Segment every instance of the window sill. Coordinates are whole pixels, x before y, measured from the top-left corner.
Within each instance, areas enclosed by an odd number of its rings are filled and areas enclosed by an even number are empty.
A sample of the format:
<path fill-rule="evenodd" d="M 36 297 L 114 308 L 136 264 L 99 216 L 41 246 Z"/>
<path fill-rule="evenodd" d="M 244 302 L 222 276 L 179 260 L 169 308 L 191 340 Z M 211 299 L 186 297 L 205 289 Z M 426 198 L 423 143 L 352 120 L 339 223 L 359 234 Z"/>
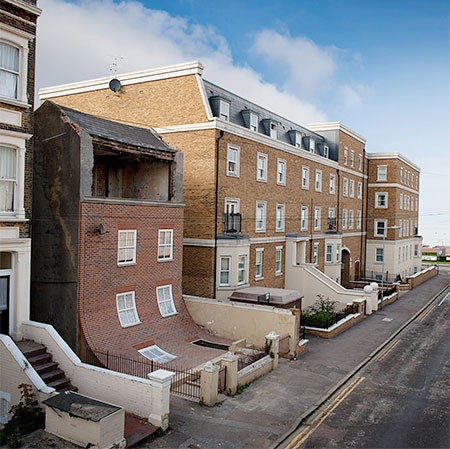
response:
<path fill-rule="evenodd" d="M 262 182 L 267 183 L 267 179 L 258 179 L 257 177 L 257 182 Z"/>
<path fill-rule="evenodd" d="M 277 185 L 282 186 L 286 186 L 286 183 L 281 183 L 277 182 Z"/>
<path fill-rule="evenodd" d="M 255 232 L 258 233 L 265 233 L 266 232 L 265 228 L 264 230 L 257 230 L 256 228 Z"/>
<path fill-rule="evenodd" d="M 255 281 L 265 280 L 264 279 L 263 275 L 262 277 L 255 277 Z"/>
<path fill-rule="evenodd" d="M 240 176 L 239 174 L 229 173 L 225 174 L 229 177 L 239 178 Z"/>
<path fill-rule="evenodd" d="M 23 107 L 29 109 L 27 108 L 31 108 L 31 105 L 26 102 L 19 100 L 14 99 L 5 97 L 0 97 L 0 102 L 15 106 Z"/>
<path fill-rule="evenodd" d="M 120 267 L 128 266 L 132 266 L 136 265 L 136 262 L 126 262 L 122 263 L 118 263 L 117 266 Z"/>
<path fill-rule="evenodd" d="M 165 318 L 173 316 L 178 314 L 178 312 L 172 312 L 174 313 L 164 315 L 160 315 L 163 317 L 161 318 Z"/>
<path fill-rule="evenodd" d="M 134 324 L 122 325 L 121 323 L 121 327 L 123 328 L 127 328 L 132 327 L 143 323 L 139 321 L 140 322 L 132 323 Z"/>
<path fill-rule="evenodd" d="M 30 221 L 28 220 L 30 219 L 23 218 L 19 218 L 14 216 L 8 215 L 1 215 L 0 213 L 0 222 L 13 222 L 22 223 Z"/>
<path fill-rule="evenodd" d="M 275 276 L 281 276 L 284 274 L 281 272 L 279 273 L 275 273 Z"/>
<path fill-rule="evenodd" d="M 157 261 L 160 262 L 173 262 L 174 260 L 173 258 L 167 259 L 159 259 L 158 257 Z"/>
<path fill-rule="evenodd" d="M 284 233 L 285 231 L 284 227 L 283 229 L 276 229 L 275 232 L 280 232 Z"/>

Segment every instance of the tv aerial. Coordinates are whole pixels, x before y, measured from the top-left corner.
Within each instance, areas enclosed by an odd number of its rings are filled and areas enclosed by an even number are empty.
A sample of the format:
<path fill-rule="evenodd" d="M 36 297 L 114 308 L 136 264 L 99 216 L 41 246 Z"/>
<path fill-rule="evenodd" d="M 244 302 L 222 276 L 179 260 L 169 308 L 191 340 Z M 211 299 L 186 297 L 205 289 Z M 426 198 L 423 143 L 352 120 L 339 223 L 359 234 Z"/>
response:
<path fill-rule="evenodd" d="M 117 79 L 117 71 L 118 61 L 119 59 L 123 60 L 124 58 L 125 57 L 117 56 L 111 56 L 113 57 L 113 61 L 110 68 L 110 71 L 113 76 L 113 77 L 109 83 L 109 87 L 112 92 L 117 93 L 122 88 L 121 83 L 119 79 Z"/>

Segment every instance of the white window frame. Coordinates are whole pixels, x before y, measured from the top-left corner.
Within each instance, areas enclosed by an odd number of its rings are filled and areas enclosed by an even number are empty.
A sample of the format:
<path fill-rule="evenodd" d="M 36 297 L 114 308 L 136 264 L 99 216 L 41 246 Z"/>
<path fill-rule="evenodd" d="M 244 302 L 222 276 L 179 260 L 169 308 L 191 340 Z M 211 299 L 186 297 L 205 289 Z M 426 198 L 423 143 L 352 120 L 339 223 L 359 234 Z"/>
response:
<path fill-rule="evenodd" d="M 355 180 L 351 179 L 349 181 L 349 197 L 354 198 L 354 181 Z"/>
<path fill-rule="evenodd" d="M 240 212 L 240 199 L 238 198 L 232 198 L 226 197 L 224 200 L 224 213 L 235 213 L 235 214 Z"/>
<path fill-rule="evenodd" d="M 308 229 L 308 206 L 301 206 L 301 212 L 300 223 L 300 227 L 301 231 L 307 231 Z"/>
<path fill-rule="evenodd" d="M 357 187 L 357 197 L 358 199 L 362 199 L 362 183 L 359 181 L 358 180 Z"/>
<path fill-rule="evenodd" d="M 36 38 L 34 35 L 5 24 L 0 24 L 1 34 L 1 42 L 19 49 L 19 70 L 17 84 L 17 93 L 16 97 L 11 97 L 1 96 L 2 102 L 20 106 L 29 106 L 27 95 L 28 68 L 29 42 Z"/>
<path fill-rule="evenodd" d="M 358 167 L 361 172 L 362 170 L 362 156 L 363 155 L 359 154 L 359 163 Z"/>
<path fill-rule="evenodd" d="M 348 149 L 346 146 L 344 149 L 344 161 L 343 161 L 346 166 L 348 165 Z"/>
<path fill-rule="evenodd" d="M 285 186 L 286 184 L 286 172 L 287 164 L 286 160 L 278 158 L 277 159 L 277 184 L 280 185 Z"/>
<path fill-rule="evenodd" d="M 402 237 L 403 233 L 403 221 L 401 218 L 399 221 L 399 235 L 397 236 Z"/>
<path fill-rule="evenodd" d="M 332 208 L 328 208 L 328 218 L 335 218 L 335 209 L 333 206 Z"/>
<path fill-rule="evenodd" d="M 137 325 L 141 323 L 137 310 L 136 306 L 135 297 L 135 291 L 127 291 L 129 292 L 124 292 L 116 294 L 116 307 L 120 324 L 122 328 L 125 328 Z M 132 307 L 126 307 L 122 309 L 119 308 L 119 298 L 127 295 L 131 295 Z M 121 314 L 127 313 L 125 312 L 132 312 L 133 316 L 133 321 L 127 324 L 122 318 Z"/>
<path fill-rule="evenodd" d="M 118 240 L 117 261 L 117 265 L 119 266 L 136 265 L 137 240 L 137 230 L 124 230 L 120 229 L 122 230 L 118 230 Z M 125 260 L 121 261 L 120 256 L 122 250 L 126 254 L 128 250 L 132 250 L 132 258 L 130 259 L 125 256 Z M 125 245 L 121 246 L 121 235 L 125 235 Z M 128 237 L 133 235 L 133 240 L 132 244 L 128 245 Z"/>
<path fill-rule="evenodd" d="M 403 208 L 403 193 L 400 193 L 399 204 L 399 209 L 402 210 Z"/>
<path fill-rule="evenodd" d="M 236 177 L 240 177 L 240 148 L 241 147 L 229 144 L 227 146 L 227 176 Z M 230 162 L 235 164 L 235 170 L 230 170 Z M 234 161 L 229 157 L 233 154 L 236 154 L 236 160 Z"/>
<path fill-rule="evenodd" d="M 264 248 L 256 248 L 255 251 L 255 280 L 260 280 L 264 278 L 263 275 L 263 258 Z"/>
<path fill-rule="evenodd" d="M 343 181 L 343 193 L 342 191 L 343 196 L 347 197 L 348 195 L 348 178 L 345 178 L 344 176 Z"/>
<path fill-rule="evenodd" d="M 352 167 L 353 169 L 354 165 L 354 158 L 355 152 L 352 150 L 351 149 L 350 156 L 350 167 Z"/>
<path fill-rule="evenodd" d="M 387 209 L 388 207 L 388 192 L 375 192 L 375 208 L 380 209 Z M 380 201 L 383 197 L 384 195 L 384 200 L 385 204 L 380 204 Z"/>
<path fill-rule="evenodd" d="M 320 170 L 316 169 L 315 174 L 315 191 L 317 192 L 321 192 L 322 190 L 322 170 Z"/>
<path fill-rule="evenodd" d="M 269 127 L 269 136 L 272 138 L 277 139 L 277 124 L 273 122 L 270 122 Z"/>
<path fill-rule="evenodd" d="M 247 255 L 239 255 L 238 258 L 238 285 L 242 285 L 247 283 Z M 243 269 L 241 266 L 241 259 L 242 261 L 243 259 L 244 263 Z M 243 272 L 242 280 L 240 280 L 241 275 Z"/>
<path fill-rule="evenodd" d="M 313 264 L 317 265 L 319 262 L 319 242 L 315 242 L 313 246 Z"/>
<path fill-rule="evenodd" d="M 314 230 L 320 230 L 321 228 L 321 207 L 315 207 L 314 210 Z"/>
<path fill-rule="evenodd" d="M 347 209 L 343 209 L 342 212 L 342 228 L 343 230 L 347 229 L 347 225 L 348 213 Z"/>
<path fill-rule="evenodd" d="M 325 158 L 329 158 L 329 147 L 326 145 L 324 145 L 324 155 L 323 155 Z"/>
<path fill-rule="evenodd" d="M 309 176 L 310 170 L 308 166 L 302 166 L 302 189 L 309 190 Z"/>
<path fill-rule="evenodd" d="M 328 243 L 326 244 L 325 253 L 325 261 L 328 265 L 329 264 L 333 263 L 333 244 Z"/>
<path fill-rule="evenodd" d="M 416 196 L 415 201 L 415 212 L 419 211 L 418 210 L 418 199 Z"/>
<path fill-rule="evenodd" d="M 258 151 L 257 156 L 257 181 L 262 182 L 267 182 L 268 162 L 268 156 L 267 154 L 259 153 Z M 262 163 L 261 168 L 260 166 L 260 162 Z M 260 171 L 262 172 L 260 175 Z"/>
<path fill-rule="evenodd" d="M 337 243 L 336 248 L 336 263 L 340 263 L 341 259 L 341 244 L 339 243 Z"/>
<path fill-rule="evenodd" d="M 258 123 L 259 125 L 258 115 L 252 112 L 250 112 L 249 117 L 249 129 L 255 132 L 259 131 L 258 130 Z"/>
<path fill-rule="evenodd" d="M 219 102 L 219 118 L 226 121 L 230 121 L 230 111 L 231 107 L 230 103 L 224 100 L 220 99 Z"/>
<path fill-rule="evenodd" d="M 267 202 L 265 201 L 256 201 L 256 205 L 255 224 L 255 232 L 262 233 L 262 232 L 266 232 L 266 220 Z M 258 220 L 259 222 L 258 214 L 258 210 L 262 211 L 261 221 L 262 225 L 259 229 L 258 225 Z"/>
<path fill-rule="evenodd" d="M 230 255 L 221 255 L 219 258 L 219 286 L 222 287 L 227 287 L 231 285 L 231 268 L 232 256 Z M 222 269 L 222 260 L 228 260 L 228 269 L 225 269 L 227 270 Z M 228 279 L 229 280 L 225 283 L 222 282 L 222 273 L 227 273 Z"/>
<path fill-rule="evenodd" d="M 138 351 L 140 354 L 148 359 L 158 363 L 167 363 L 172 361 L 178 357 L 163 350 L 157 345 L 153 345 L 139 350 Z"/>
<path fill-rule="evenodd" d="M 334 174 L 330 174 L 330 178 L 329 193 L 331 194 L 335 194 L 336 190 L 336 176 Z"/>
<path fill-rule="evenodd" d="M 357 229 L 361 229 L 362 221 L 362 217 L 361 210 L 357 210 L 356 221 L 356 227 Z"/>
<path fill-rule="evenodd" d="M 375 219 L 374 222 L 374 236 L 377 237 L 383 237 L 386 233 L 386 238 L 387 236 L 387 220 L 385 219 Z M 383 229 L 384 229 L 383 233 L 379 233 L 378 230 L 378 225 L 379 223 L 383 223 L 384 225 Z"/>
<path fill-rule="evenodd" d="M 158 262 L 164 262 L 173 261 L 173 241 L 174 233 L 173 229 L 158 229 Z M 161 245 L 161 236 L 163 233 L 166 238 L 167 235 L 170 236 L 170 240 L 167 242 L 165 237 L 164 241 Z M 168 249 L 166 248 L 170 249 L 168 255 L 166 256 L 164 249 Z"/>
<path fill-rule="evenodd" d="M 13 146 L 7 145 L 3 145 L 1 142 L 3 136 L 0 136 L 0 151 L 5 150 L 14 152 L 14 162 L 15 166 L 13 172 L 14 170 L 14 177 L 10 178 L 0 178 L 0 186 L 4 183 L 6 187 L 12 184 L 12 201 L 11 205 L 12 209 L 8 210 L 0 211 L 0 217 L 7 216 L 5 217 L 14 216 L 17 208 L 17 202 L 18 180 L 18 174 L 19 170 L 18 163 L 18 154 L 19 150 Z M 5 190 L 7 192 L 7 187 Z M 1 161 L 1 154 L 0 159 Z"/>
<path fill-rule="evenodd" d="M 283 247 L 281 246 L 276 246 L 275 251 L 275 275 L 278 276 L 282 274 L 282 253 Z"/>
<path fill-rule="evenodd" d="M 377 168 L 377 181 L 379 181 L 383 182 L 387 181 L 387 165 L 378 165 Z"/>
<path fill-rule="evenodd" d="M 156 287 L 156 293 L 158 306 L 162 317 L 167 317 L 175 315 L 178 313 L 175 307 L 173 299 L 172 288 L 172 284 L 165 285 Z M 161 298 L 161 295 L 165 292 L 169 292 L 168 298 Z M 164 308 L 167 307 L 172 310 L 168 311 L 165 311 Z"/>
<path fill-rule="evenodd" d="M 384 248 L 378 248 L 377 246 L 375 253 L 375 262 L 378 263 L 382 263 L 384 258 Z"/>
<path fill-rule="evenodd" d="M 400 167 L 400 183 L 403 183 L 403 167 Z"/>
<path fill-rule="evenodd" d="M 284 232 L 285 230 L 285 210 L 286 208 L 285 203 L 277 203 L 276 206 L 276 216 L 275 225 L 276 223 L 275 230 L 277 232 Z M 279 221 L 281 222 L 279 226 Z M 281 215 L 279 216 L 280 211 Z"/>
<path fill-rule="evenodd" d="M 353 229 L 354 223 L 354 210 L 352 209 L 348 211 L 348 229 Z"/>

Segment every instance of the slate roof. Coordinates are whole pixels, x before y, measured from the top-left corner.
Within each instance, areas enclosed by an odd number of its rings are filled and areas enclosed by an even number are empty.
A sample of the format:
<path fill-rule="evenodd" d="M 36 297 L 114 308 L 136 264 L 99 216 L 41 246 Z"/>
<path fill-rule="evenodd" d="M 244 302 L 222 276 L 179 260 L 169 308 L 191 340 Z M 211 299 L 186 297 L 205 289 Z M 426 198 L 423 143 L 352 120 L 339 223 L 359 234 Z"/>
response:
<path fill-rule="evenodd" d="M 125 144 L 147 149 L 163 151 L 170 153 L 175 153 L 176 149 L 172 148 L 162 140 L 156 132 L 150 128 L 145 128 L 132 126 L 109 120 L 85 113 L 63 106 L 55 104 L 68 118 L 83 129 L 90 135 Z"/>
<path fill-rule="evenodd" d="M 304 135 L 312 137 L 318 142 L 322 142 L 328 144 L 330 151 L 329 159 L 337 160 L 337 150 L 332 142 L 327 141 L 323 136 L 281 116 L 265 108 L 258 105 L 206 80 L 203 80 L 208 100 L 212 97 L 218 96 L 230 101 L 230 122 L 242 126 L 246 127 L 242 114 L 242 110 L 248 109 L 256 113 L 259 117 L 258 132 L 262 134 L 267 135 L 262 120 L 265 119 L 270 119 L 278 123 L 278 127 L 277 140 L 292 145 L 288 131 L 293 130 L 297 131 Z"/>

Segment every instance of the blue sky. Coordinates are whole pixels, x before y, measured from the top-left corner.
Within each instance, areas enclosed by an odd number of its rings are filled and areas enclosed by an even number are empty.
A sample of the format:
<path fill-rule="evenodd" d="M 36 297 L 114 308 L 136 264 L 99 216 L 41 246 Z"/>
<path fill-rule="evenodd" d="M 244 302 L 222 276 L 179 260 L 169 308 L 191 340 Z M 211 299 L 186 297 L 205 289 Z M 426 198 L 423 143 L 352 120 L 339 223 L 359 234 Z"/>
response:
<path fill-rule="evenodd" d="M 212 2 L 204 0 L 132 1 L 92 0 L 88 1 L 38 0 L 44 11 L 39 21 L 38 36 L 37 87 L 43 87 L 107 75 L 114 55 L 120 56 L 118 73 L 145 69 L 197 59 L 204 63 L 206 78 L 302 124 L 324 121 L 340 121 L 367 138 L 367 150 L 373 152 L 398 151 L 422 168 L 421 182 L 420 231 L 426 244 L 450 244 L 450 165 L 449 102 L 449 2 L 442 0 L 355 1 L 351 0 L 241 1 Z"/>

